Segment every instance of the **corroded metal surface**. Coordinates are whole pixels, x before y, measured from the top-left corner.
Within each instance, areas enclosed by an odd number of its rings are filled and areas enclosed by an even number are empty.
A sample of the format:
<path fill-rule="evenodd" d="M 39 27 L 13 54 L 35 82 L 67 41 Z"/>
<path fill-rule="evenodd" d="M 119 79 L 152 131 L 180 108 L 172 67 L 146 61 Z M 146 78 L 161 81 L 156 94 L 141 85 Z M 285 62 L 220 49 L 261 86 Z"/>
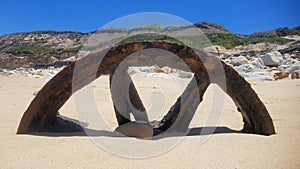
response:
<path fill-rule="evenodd" d="M 132 58 L 128 60 L 128 65 L 135 66 L 148 66 L 160 63 L 165 66 L 182 69 L 185 63 L 188 67 L 187 71 L 193 71 L 197 86 L 190 83 L 182 95 L 170 109 L 167 115 L 161 120 L 159 130 L 164 132 L 173 126 L 178 126 L 178 129 L 182 130 L 186 129 L 196 110 L 202 99 L 203 95 L 210 83 L 217 83 L 233 100 L 242 114 L 244 122 L 244 131 L 254 133 L 268 135 L 276 133 L 272 121 L 266 108 L 249 84 L 231 67 L 222 62 L 218 61 L 222 64 L 221 69 L 224 69 L 227 89 L 223 87 L 222 80 L 219 81 L 217 74 L 215 79 L 209 79 L 209 74 L 220 68 L 215 66 L 216 61 L 214 57 L 210 57 L 202 51 L 196 51 L 184 45 L 160 41 L 152 41 L 150 42 L 135 42 L 122 44 L 99 52 L 92 53 L 80 59 L 66 67 L 49 81 L 40 91 L 31 103 L 25 112 L 21 120 L 17 133 L 28 133 L 34 131 L 39 131 L 52 125 L 56 120 L 59 110 L 71 96 L 75 92 L 102 75 L 113 75 L 120 63 L 128 56 L 136 52 L 146 49 L 155 48 L 171 52 L 180 58 L 182 62 L 172 62 L 172 58 L 167 55 L 145 56 L 142 58 Z M 129 90 L 129 99 L 132 104 L 140 112 L 136 112 L 137 117 L 147 121 L 147 116 L 143 115 L 146 111 L 131 80 L 127 79 L 127 84 L 130 85 Z M 127 123 L 126 119 L 116 109 L 116 113 L 119 124 Z M 119 87 L 112 88 L 112 96 L 114 104 L 117 103 L 116 98 L 115 90 L 119 90 Z M 74 69 L 77 69 L 76 74 L 74 74 Z M 125 78 L 120 78 L 121 83 Z M 75 66 L 80 65 L 79 69 Z"/>

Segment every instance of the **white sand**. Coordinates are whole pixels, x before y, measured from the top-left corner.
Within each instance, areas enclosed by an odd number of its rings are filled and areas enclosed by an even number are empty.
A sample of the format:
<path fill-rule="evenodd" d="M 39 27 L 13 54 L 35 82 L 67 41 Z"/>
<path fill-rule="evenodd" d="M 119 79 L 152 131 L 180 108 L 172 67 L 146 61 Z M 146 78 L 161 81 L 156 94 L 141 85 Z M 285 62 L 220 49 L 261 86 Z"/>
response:
<path fill-rule="evenodd" d="M 248 134 L 231 133 L 211 134 L 207 142 L 200 144 L 200 136 L 186 136 L 182 142 L 167 152 L 150 158 L 139 159 L 125 158 L 110 153 L 102 149 L 86 136 L 68 136 L 63 134 L 56 136 L 15 135 L 21 117 L 33 98 L 33 93 L 42 87 L 46 79 L 35 79 L 26 77 L 0 76 L 0 168 L 115 168 L 236 168 L 300 168 L 300 132 L 300 80 L 284 80 L 272 82 L 258 82 L 252 85 L 267 108 L 274 121 L 277 135 L 267 136 Z M 163 115 L 174 102 L 179 94 L 178 87 L 174 80 L 156 79 L 145 79 L 141 76 L 137 76 L 134 81 L 147 108 L 150 109 L 151 105 L 149 100 L 151 91 L 154 99 L 161 98 L 162 92 L 166 99 L 166 108 L 164 113 L 159 113 L 153 108 L 149 117 L 153 119 L 160 119 Z M 117 125 L 112 108 L 107 77 L 101 77 L 95 84 L 96 97 L 103 116 L 113 130 Z M 214 126 L 226 127 L 239 131 L 242 127 L 242 119 L 230 98 L 226 97 L 225 107 L 219 123 Z M 197 111 L 197 118 L 191 127 L 202 127 L 209 113 L 212 96 L 212 88 L 209 88 L 202 103 Z M 64 116 L 77 118 L 72 98 L 60 111 Z M 159 102 L 155 102 L 153 107 L 160 107 Z M 126 140 L 136 138 L 121 138 Z"/>

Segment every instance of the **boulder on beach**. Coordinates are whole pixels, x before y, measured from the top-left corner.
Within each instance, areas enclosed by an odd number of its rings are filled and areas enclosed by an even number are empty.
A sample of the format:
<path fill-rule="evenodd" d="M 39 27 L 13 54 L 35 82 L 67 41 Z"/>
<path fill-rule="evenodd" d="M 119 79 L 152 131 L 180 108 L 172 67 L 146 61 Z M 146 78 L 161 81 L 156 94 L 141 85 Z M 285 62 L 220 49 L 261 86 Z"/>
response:
<path fill-rule="evenodd" d="M 14 74 L 14 72 L 12 71 L 6 70 L 2 70 L 1 69 L 0 74 L 4 76 L 9 76 Z"/>
<path fill-rule="evenodd" d="M 274 74 L 274 79 L 277 80 L 281 79 L 288 78 L 290 73 L 288 72 L 278 72 Z"/>
<path fill-rule="evenodd" d="M 264 55 L 262 55 L 258 58 L 261 58 L 263 62 L 266 66 L 278 66 L 282 63 L 282 59 L 283 57 L 280 52 L 276 51 L 272 51 L 274 52 L 270 52 Z"/>
<path fill-rule="evenodd" d="M 132 122 L 128 122 L 118 127 L 115 131 L 120 134 L 130 137 L 134 137 L 138 138 L 147 139 L 151 138 L 153 135 L 153 128 L 150 123 Z"/>
<path fill-rule="evenodd" d="M 246 73 L 255 72 L 257 69 L 254 65 L 250 64 L 242 64 L 244 65 L 236 66 L 234 68 L 235 70 L 240 73 Z"/>
<path fill-rule="evenodd" d="M 266 67 L 264 64 L 263 60 L 260 58 L 254 58 L 254 59 L 250 61 L 250 64 L 254 65 L 256 68 L 263 69 Z"/>
<path fill-rule="evenodd" d="M 133 75 L 134 74 L 139 73 L 142 71 L 138 68 L 140 67 L 129 67 L 127 72 L 128 72 L 129 75 Z"/>
<path fill-rule="evenodd" d="M 240 55 L 242 56 L 235 57 L 232 59 L 231 64 L 235 66 L 239 66 L 243 64 L 248 64 L 249 63 L 248 59 L 244 56 Z"/>
<path fill-rule="evenodd" d="M 291 74 L 291 79 L 299 79 L 300 77 L 300 70 L 298 70 L 294 72 Z"/>
<path fill-rule="evenodd" d="M 167 66 L 164 67 L 160 70 L 162 70 L 167 74 L 173 73 L 172 72 L 172 68 L 171 68 Z"/>
<path fill-rule="evenodd" d="M 178 77 L 183 78 L 192 78 L 193 74 L 189 72 L 180 71 L 178 74 Z"/>
<path fill-rule="evenodd" d="M 300 62 L 297 62 L 293 64 L 288 66 L 285 68 L 285 72 L 289 72 L 290 73 L 300 70 Z"/>
<path fill-rule="evenodd" d="M 274 79 L 274 77 L 269 75 L 265 72 L 254 72 L 252 73 L 243 73 L 242 76 L 248 81 L 273 81 Z"/>

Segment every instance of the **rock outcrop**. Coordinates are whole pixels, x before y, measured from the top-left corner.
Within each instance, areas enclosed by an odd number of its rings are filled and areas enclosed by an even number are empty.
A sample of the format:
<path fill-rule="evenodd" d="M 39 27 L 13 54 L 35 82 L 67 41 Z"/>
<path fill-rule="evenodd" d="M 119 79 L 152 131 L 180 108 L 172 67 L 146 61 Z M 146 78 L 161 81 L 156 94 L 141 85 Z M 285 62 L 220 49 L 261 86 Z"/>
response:
<path fill-rule="evenodd" d="M 78 53 L 82 46 L 86 37 L 88 34 L 77 32 L 66 32 L 44 31 L 38 31 L 34 32 L 24 33 L 20 33 L 5 35 L 0 37 L 0 68 L 13 69 L 21 67 L 30 68 L 37 64 L 47 64 L 74 56 L 78 56 Z"/>
<path fill-rule="evenodd" d="M 172 36 L 176 43 L 183 41 L 193 47 L 205 46 L 211 43 L 214 45 L 219 45 L 219 49 L 218 53 L 228 57 L 230 55 L 237 56 L 241 55 L 254 57 L 252 56 L 262 55 L 268 52 L 278 51 L 284 54 L 294 54 L 298 52 L 300 48 L 298 31 L 299 27 L 291 28 L 289 36 L 285 36 L 278 34 L 276 38 L 263 37 L 264 33 L 260 33 L 260 38 L 254 36 L 256 34 L 250 35 L 241 35 L 235 34 L 225 29 L 222 25 L 204 22 L 200 22 L 195 24 L 180 26 L 173 26 L 165 27 L 158 25 L 147 25 L 131 29 L 123 28 L 114 28 L 102 29 L 95 32 L 85 33 L 66 31 L 62 32 L 50 31 L 39 31 L 24 33 L 17 33 L 0 36 L 0 68 L 13 69 L 20 67 L 31 68 L 37 64 L 48 64 L 52 62 L 64 60 L 66 58 L 80 56 L 79 52 L 89 39 L 93 36 L 94 39 L 101 39 L 101 46 L 97 49 L 104 49 L 110 47 L 108 44 L 113 41 L 124 38 L 133 41 L 141 40 L 141 35 L 143 36 L 148 33 L 153 34 L 161 34 L 169 36 Z M 154 40 L 165 40 L 165 36 Z M 131 37 L 136 35 L 140 36 L 136 38 Z M 253 35 L 255 38 L 253 42 Z M 204 33 L 206 37 L 203 36 Z"/>

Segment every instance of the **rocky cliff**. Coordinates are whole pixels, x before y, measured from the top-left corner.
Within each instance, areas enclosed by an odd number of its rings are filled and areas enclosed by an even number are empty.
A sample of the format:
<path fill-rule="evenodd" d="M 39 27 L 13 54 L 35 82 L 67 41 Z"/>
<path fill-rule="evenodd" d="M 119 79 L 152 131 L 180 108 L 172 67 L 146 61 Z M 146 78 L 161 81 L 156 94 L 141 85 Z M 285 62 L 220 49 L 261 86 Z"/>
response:
<path fill-rule="evenodd" d="M 83 42 L 83 38 L 87 34 L 76 32 L 66 32 L 44 31 L 39 31 L 35 32 L 23 33 L 18 33 L 6 35 L 0 37 L 0 68 L 8 68 L 10 69 L 20 67 L 32 67 L 38 63 L 48 63 L 57 61 L 65 59 L 73 56 L 77 56 L 78 52 L 81 48 Z"/>
<path fill-rule="evenodd" d="M 228 55 L 248 55 L 253 56 L 271 51 L 278 50 L 285 54 L 285 53 L 292 54 L 299 51 L 299 43 L 300 27 L 297 27 L 292 29 L 282 28 L 271 31 L 261 32 L 250 35 L 238 35 L 233 33 L 226 29 L 221 25 L 204 22 L 200 22 L 193 25 L 163 27 L 159 25 L 147 25 L 131 29 L 121 28 L 114 28 L 104 29 L 96 32 L 101 34 L 102 42 L 106 43 L 126 37 L 128 41 L 140 40 L 145 38 L 149 40 L 150 38 L 173 41 L 174 40 L 163 36 L 154 36 L 148 37 L 142 36 L 131 36 L 134 35 L 152 32 L 153 33 L 162 33 L 177 38 L 177 37 L 186 44 L 192 44 L 196 47 L 205 47 L 206 44 L 198 40 L 205 36 L 215 45 L 219 47 L 221 54 Z M 76 58 L 82 47 L 87 40 L 94 32 L 86 33 L 67 31 L 63 32 L 49 31 L 34 31 L 36 32 L 17 33 L 5 35 L 0 37 L 0 68 L 9 69 L 14 69 L 19 67 L 30 68 L 41 65 L 52 63 L 59 61 L 58 63 L 64 65 L 63 60 L 71 61 L 67 58 Z M 201 33 L 199 35 L 199 29 Z"/>

